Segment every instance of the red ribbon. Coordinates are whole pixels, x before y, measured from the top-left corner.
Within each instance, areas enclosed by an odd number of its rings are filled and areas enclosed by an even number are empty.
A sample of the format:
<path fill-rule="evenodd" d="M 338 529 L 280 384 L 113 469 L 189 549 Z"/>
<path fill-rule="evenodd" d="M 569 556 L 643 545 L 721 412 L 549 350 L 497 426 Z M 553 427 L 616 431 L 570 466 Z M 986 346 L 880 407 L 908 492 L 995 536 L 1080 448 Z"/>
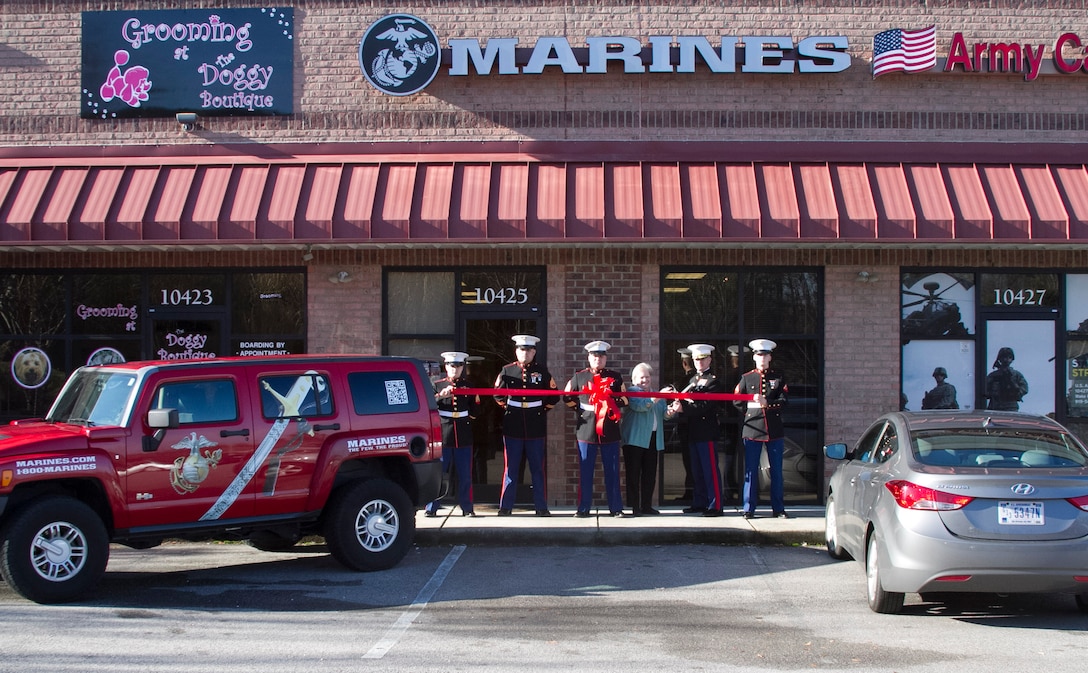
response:
<path fill-rule="evenodd" d="M 614 399 L 614 392 L 611 387 L 615 381 L 610 377 L 602 378 L 599 373 L 594 373 L 592 380 L 585 384 L 580 392 L 589 396 L 589 403 L 593 406 L 596 419 L 596 431 L 598 436 L 603 436 L 605 421 L 610 420 L 617 422 L 621 419 L 619 408 Z"/>
<path fill-rule="evenodd" d="M 674 392 L 627 391 L 620 394 L 626 397 L 651 398 L 673 400 L 746 401 L 754 401 L 755 395 L 751 394 Z M 545 389 L 541 390 L 533 389 L 503 388 L 463 388 L 459 387 L 455 389 L 454 395 L 476 395 L 494 397 L 501 397 L 524 398 L 576 395 L 583 395 L 584 391 L 565 391 Z M 612 392 L 609 388 L 607 394 L 611 396 Z"/>

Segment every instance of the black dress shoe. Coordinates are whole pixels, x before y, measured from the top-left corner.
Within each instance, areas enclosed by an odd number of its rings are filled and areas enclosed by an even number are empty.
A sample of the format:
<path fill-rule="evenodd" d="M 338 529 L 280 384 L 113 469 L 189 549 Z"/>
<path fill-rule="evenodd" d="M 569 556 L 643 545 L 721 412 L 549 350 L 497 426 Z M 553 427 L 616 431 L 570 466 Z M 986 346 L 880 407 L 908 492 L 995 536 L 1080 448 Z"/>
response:
<path fill-rule="evenodd" d="M 537 515 L 535 516 L 545 517 L 549 517 L 551 516 L 551 512 L 547 509 L 543 509 L 539 510 L 536 510 L 535 514 Z"/>
<path fill-rule="evenodd" d="M 648 515 L 660 515 L 660 511 L 659 511 L 651 507 L 649 508 L 645 508 L 641 510 L 641 514 Z"/>
<path fill-rule="evenodd" d="M 471 511 L 464 511 L 462 512 L 462 516 L 472 517 L 476 517 L 477 516 L 475 512 L 470 510 Z"/>
<path fill-rule="evenodd" d="M 589 512 L 581 511 L 577 511 L 574 516 L 576 518 L 587 518 L 590 516 Z"/>
<path fill-rule="evenodd" d="M 437 512 L 431 511 L 426 509 L 424 513 L 426 517 L 430 517 L 432 518 L 437 516 Z"/>
<path fill-rule="evenodd" d="M 511 509 L 508 509 L 500 508 L 497 515 L 500 516 L 510 516 L 512 513 Z"/>
<path fill-rule="evenodd" d="M 755 513 L 753 512 L 744 512 L 743 517 L 745 519 L 754 519 L 755 517 Z"/>
<path fill-rule="evenodd" d="M 772 513 L 773 518 L 786 519 L 791 518 L 789 514 L 784 511 L 779 512 Z"/>
<path fill-rule="evenodd" d="M 705 508 L 693 507 L 686 507 L 681 511 L 685 514 L 696 514 L 696 513 L 700 514 L 707 510 Z"/>
<path fill-rule="evenodd" d="M 614 512 L 610 512 L 610 516 L 616 518 L 623 517 L 625 512 L 621 511 L 612 511 Z"/>
<path fill-rule="evenodd" d="M 719 517 L 723 516 L 722 510 L 718 509 L 706 509 L 702 514 L 702 516 L 707 517 Z"/>

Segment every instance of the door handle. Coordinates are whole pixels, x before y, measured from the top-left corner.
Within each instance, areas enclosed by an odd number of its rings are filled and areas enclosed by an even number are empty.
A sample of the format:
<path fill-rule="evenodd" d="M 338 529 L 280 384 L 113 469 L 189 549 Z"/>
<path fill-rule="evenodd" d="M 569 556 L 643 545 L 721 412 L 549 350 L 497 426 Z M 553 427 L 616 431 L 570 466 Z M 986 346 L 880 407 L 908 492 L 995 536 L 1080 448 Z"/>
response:
<path fill-rule="evenodd" d="M 220 432 L 220 436 L 226 438 L 224 437 L 239 436 L 248 437 L 250 433 L 249 429 L 247 427 L 246 429 L 234 430 L 223 430 Z"/>
<path fill-rule="evenodd" d="M 337 422 L 329 424 L 316 424 L 312 427 L 316 431 L 331 430 L 340 430 L 340 424 Z"/>

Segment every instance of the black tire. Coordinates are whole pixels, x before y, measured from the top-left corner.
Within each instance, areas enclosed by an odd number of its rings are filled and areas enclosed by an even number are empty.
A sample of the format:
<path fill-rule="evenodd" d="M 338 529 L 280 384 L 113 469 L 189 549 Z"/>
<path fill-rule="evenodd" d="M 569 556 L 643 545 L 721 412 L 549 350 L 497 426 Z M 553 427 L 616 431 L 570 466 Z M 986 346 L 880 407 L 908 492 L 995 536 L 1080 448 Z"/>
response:
<path fill-rule="evenodd" d="M 256 531 L 249 536 L 246 541 L 248 545 L 262 551 L 271 552 L 283 552 L 292 550 L 297 544 L 302 537 L 299 535 L 284 535 L 274 531 Z"/>
<path fill-rule="evenodd" d="M 370 479 L 345 486 L 338 490 L 328 504 L 325 525 L 325 539 L 332 556 L 347 568 L 360 571 L 373 571 L 391 568 L 401 561 L 411 546 L 415 530 L 415 509 L 411 500 L 401 487 L 386 479 Z"/>
<path fill-rule="evenodd" d="M 853 557 L 838 543 L 839 537 L 837 527 L 837 516 L 834 510 L 834 498 L 829 496 L 825 508 L 825 542 L 828 554 L 832 558 L 838 560 L 847 560 Z"/>
<path fill-rule="evenodd" d="M 63 496 L 50 496 L 28 503 L 15 513 L 0 533 L 0 574 L 12 589 L 29 600 L 45 604 L 68 602 L 76 599 L 91 589 L 103 575 L 109 558 L 109 537 L 104 523 L 96 512 L 78 500 Z"/>
<path fill-rule="evenodd" d="M 896 614 L 900 612 L 904 603 L 905 594 L 898 592 L 889 592 L 884 590 L 879 574 L 879 546 L 875 532 L 869 539 L 865 563 L 867 594 L 869 607 L 875 612 L 883 614 Z"/>

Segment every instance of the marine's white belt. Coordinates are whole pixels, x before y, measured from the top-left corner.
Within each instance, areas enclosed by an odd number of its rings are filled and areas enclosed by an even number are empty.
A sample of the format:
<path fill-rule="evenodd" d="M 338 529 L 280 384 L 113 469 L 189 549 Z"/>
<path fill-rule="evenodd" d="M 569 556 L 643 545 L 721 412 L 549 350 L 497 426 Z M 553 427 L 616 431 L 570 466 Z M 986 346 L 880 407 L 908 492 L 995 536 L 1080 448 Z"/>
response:
<path fill-rule="evenodd" d="M 538 401 L 523 402 L 515 400 L 509 400 L 508 403 L 509 406 L 524 408 L 533 408 L 542 406 L 542 401 L 536 400 Z"/>
<path fill-rule="evenodd" d="M 438 414 L 442 417 L 451 418 L 459 418 L 466 417 L 470 414 L 468 411 L 451 411 L 439 410 Z"/>

